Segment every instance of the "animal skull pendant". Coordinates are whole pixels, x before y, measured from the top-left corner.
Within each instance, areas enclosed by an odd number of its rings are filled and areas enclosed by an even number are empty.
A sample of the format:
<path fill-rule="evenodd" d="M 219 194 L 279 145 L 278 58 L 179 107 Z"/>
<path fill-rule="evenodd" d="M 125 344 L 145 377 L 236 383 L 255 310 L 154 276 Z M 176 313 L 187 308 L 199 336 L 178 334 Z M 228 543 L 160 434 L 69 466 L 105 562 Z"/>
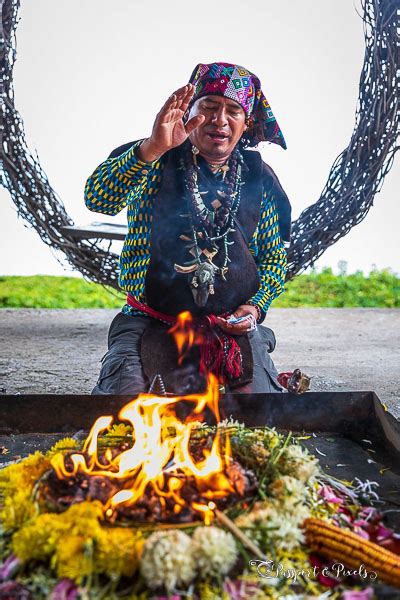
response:
<path fill-rule="evenodd" d="M 219 271 L 219 268 L 212 263 L 207 261 L 200 264 L 194 273 L 190 280 L 190 285 L 196 305 L 203 308 L 206 305 L 209 295 L 214 293 L 215 274 Z"/>

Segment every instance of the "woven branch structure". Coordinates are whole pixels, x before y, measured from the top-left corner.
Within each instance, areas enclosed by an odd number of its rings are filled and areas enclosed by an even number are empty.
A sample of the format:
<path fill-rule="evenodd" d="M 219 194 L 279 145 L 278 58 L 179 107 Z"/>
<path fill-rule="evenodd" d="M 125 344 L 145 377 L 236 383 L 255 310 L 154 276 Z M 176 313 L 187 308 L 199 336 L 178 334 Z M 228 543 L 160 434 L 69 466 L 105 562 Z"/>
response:
<path fill-rule="evenodd" d="M 289 252 L 288 280 L 295 274 L 314 264 L 327 248 L 349 232 L 352 228 L 364 219 L 373 203 L 375 194 L 381 189 L 385 176 L 392 166 L 398 146 L 399 123 L 397 90 L 400 60 L 397 32 L 399 0 L 366 0 L 362 2 L 365 44 L 365 56 L 359 84 L 359 94 L 353 133 L 348 145 L 335 160 L 324 188 L 318 201 L 304 210 L 294 223 L 292 243 Z"/>
<path fill-rule="evenodd" d="M 316 203 L 305 209 L 293 224 L 292 244 L 288 251 L 289 264 L 287 278 L 292 277 L 315 263 L 327 248 L 349 232 L 352 227 L 363 220 L 373 203 L 375 194 L 380 190 L 385 176 L 391 167 L 398 147 L 398 99 L 396 87 L 400 59 L 396 28 L 398 16 L 395 11 L 399 0 L 362 0 L 365 45 L 365 57 L 360 79 L 359 92 L 354 131 L 348 145 L 335 160 L 322 193 Z M 9 190 L 20 217 L 36 230 L 42 240 L 55 251 L 58 258 L 65 258 L 70 265 L 89 279 L 118 289 L 118 256 L 100 240 L 93 242 L 73 239 L 61 233 L 61 227 L 73 224 L 61 200 L 51 186 L 38 158 L 30 152 L 25 137 L 23 122 L 15 107 L 13 85 L 13 69 L 16 58 L 16 32 L 20 0 L 0 0 L 2 11 L 1 32 L 2 42 L 0 50 L 1 72 L 4 85 L 2 92 L 3 129 L 1 184 Z"/>

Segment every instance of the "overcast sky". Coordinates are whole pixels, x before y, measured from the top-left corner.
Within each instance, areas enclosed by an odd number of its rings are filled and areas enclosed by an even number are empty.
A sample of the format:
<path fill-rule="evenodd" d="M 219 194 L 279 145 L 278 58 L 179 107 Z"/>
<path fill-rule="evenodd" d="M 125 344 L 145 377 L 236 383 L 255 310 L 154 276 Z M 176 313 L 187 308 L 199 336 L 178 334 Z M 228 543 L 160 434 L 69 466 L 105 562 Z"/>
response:
<path fill-rule="evenodd" d="M 186 82 L 197 62 L 227 61 L 241 64 L 257 74 L 286 139 L 288 150 L 270 144 L 260 145 L 263 157 L 275 170 L 292 203 L 295 218 L 319 197 L 334 159 L 347 145 L 352 133 L 364 47 L 362 22 L 356 11 L 362 10 L 357 0 L 252 0 L 246 5 L 240 0 L 169 1 L 107 0 L 22 0 L 17 36 L 18 50 L 15 71 L 15 103 L 23 118 L 29 146 L 37 153 L 49 180 L 77 225 L 100 219 L 99 215 L 91 213 L 84 207 L 83 188 L 87 177 L 112 149 L 126 142 L 149 135 L 155 115 L 169 94 Z M 348 261 L 349 270 L 389 267 L 400 273 L 398 238 L 400 177 L 398 163 L 392 169 L 365 220 L 323 255 L 316 265 L 336 267 L 339 260 Z M 0 232 L 3 241 L 0 262 L 0 274 L 62 274 L 66 272 L 35 232 L 26 228 L 17 217 L 9 194 L 2 188 Z M 124 212 L 114 219 L 124 223 Z"/>

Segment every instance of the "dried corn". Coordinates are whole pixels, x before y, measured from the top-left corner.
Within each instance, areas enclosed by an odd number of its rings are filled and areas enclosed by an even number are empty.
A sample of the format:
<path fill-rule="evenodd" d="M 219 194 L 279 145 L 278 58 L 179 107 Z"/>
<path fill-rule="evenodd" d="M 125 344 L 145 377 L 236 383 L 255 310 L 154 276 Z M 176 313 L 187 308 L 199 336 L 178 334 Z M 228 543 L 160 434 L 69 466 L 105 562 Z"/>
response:
<path fill-rule="evenodd" d="M 316 518 L 309 518 L 304 521 L 303 525 L 307 545 L 312 550 L 331 560 L 340 561 L 347 567 L 358 568 L 362 565 L 368 570 L 374 571 L 379 579 L 393 586 L 400 587 L 400 557 L 384 548 L 352 532 Z"/>

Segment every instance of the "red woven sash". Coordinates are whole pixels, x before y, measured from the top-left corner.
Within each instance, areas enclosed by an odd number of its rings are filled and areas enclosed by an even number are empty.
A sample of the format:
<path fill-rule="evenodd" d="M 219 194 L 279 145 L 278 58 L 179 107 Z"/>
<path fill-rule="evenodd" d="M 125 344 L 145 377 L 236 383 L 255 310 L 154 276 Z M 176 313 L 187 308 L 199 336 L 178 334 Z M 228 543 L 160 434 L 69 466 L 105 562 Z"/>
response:
<path fill-rule="evenodd" d="M 216 315 L 209 315 L 202 318 L 195 319 L 193 322 L 194 329 L 201 331 L 203 341 L 200 345 L 200 371 L 204 373 L 212 372 L 222 384 L 230 380 L 235 379 L 241 376 L 243 372 L 241 351 L 237 342 L 234 337 L 227 334 L 218 327 Z M 131 307 L 153 318 L 170 325 L 175 325 L 178 317 L 160 312 L 139 301 L 130 294 L 127 294 L 127 304 Z"/>

